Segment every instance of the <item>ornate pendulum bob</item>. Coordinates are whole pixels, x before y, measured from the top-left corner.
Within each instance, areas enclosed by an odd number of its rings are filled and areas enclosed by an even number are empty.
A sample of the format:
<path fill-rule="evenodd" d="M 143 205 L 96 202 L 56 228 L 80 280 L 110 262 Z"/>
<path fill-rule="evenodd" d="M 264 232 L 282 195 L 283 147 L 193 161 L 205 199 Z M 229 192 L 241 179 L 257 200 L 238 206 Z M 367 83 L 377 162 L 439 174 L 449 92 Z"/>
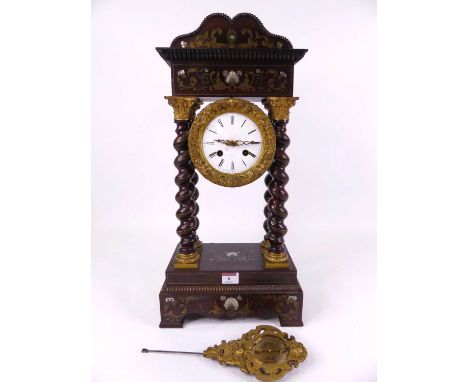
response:
<path fill-rule="evenodd" d="M 288 334 L 273 326 L 265 325 L 261 325 L 243 334 L 239 339 L 227 341 L 222 340 L 220 344 L 209 347 L 202 352 L 177 351 L 167 350 L 154 350 L 142 349 L 142 353 L 164 353 L 181 354 L 202 355 L 207 358 L 215 359 L 221 365 L 238 367 L 243 372 L 254 376 L 259 380 L 266 382 L 273 382 L 279 380 L 294 368 L 299 367 L 299 364 L 306 360 L 308 354 L 304 345 Z"/>

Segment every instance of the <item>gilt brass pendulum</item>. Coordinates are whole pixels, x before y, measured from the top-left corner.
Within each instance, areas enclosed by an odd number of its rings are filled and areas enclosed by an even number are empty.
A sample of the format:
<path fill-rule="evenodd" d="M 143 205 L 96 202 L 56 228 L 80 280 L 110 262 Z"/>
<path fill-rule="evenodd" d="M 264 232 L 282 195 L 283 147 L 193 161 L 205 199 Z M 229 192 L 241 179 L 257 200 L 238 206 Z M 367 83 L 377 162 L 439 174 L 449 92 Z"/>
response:
<path fill-rule="evenodd" d="M 271 382 L 279 380 L 288 372 L 305 360 L 307 356 L 307 351 L 303 344 L 296 341 L 293 335 L 291 336 L 275 327 L 267 325 L 260 325 L 244 334 L 240 339 L 228 341 L 223 340 L 220 344 L 209 347 L 202 353 L 196 352 L 142 349 L 142 353 L 162 353 L 199 355 L 216 360 L 222 365 L 235 366 L 239 367 L 241 371 L 253 375 L 258 379 L 265 382 Z"/>

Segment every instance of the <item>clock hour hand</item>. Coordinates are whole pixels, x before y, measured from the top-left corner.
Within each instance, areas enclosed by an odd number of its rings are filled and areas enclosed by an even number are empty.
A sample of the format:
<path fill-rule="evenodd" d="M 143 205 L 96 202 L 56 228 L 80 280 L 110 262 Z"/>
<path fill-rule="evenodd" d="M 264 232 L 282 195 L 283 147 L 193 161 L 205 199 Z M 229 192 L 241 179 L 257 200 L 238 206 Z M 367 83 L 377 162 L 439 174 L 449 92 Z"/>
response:
<path fill-rule="evenodd" d="M 237 143 L 240 141 L 232 140 L 227 140 L 219 139 L 215 139 L 216 142 L 224 144 L 228 146 L 236 146 L 240 145 Z"/>
<path fill-rule="evenodd" d="M 252 141 L 233 140 L 230 140 L 216 139 L 213 141 L 224 144 L 228 146 L 237 146 L 253 144 L 259 144 L 262 142 Z"/>

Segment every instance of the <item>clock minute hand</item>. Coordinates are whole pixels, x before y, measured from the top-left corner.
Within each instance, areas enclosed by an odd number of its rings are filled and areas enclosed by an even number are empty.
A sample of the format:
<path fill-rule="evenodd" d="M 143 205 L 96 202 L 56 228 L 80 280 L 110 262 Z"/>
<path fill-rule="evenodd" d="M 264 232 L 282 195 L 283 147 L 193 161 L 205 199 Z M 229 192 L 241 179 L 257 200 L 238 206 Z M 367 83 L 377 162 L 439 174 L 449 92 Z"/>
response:
<path fill-rule="evenodd" d="M 216 139 L 213 141 L 224 144 L 228 146 L 237 146 L 253 144 L 259 144 L 262 142 L 252 141 L 233 140 L 230 140 Z"/>
<path fill-rule="evenodd" d="M 239 145 L 244 145 L 255 144 L 259 144 L 262 142 L 252 141 L 237 141 L 240 142 Z"/>

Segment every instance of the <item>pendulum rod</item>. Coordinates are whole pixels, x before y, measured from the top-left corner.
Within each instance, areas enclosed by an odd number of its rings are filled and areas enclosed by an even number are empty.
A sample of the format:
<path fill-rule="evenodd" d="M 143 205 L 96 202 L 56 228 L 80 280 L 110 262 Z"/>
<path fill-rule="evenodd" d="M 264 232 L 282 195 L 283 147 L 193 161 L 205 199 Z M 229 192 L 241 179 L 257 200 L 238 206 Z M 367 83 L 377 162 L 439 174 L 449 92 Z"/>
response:
<path fill-rule="evenodd" d="M 155 350 L 143 348 L 141 351 L 143 353 L 160 353 L 179 354 L 200 355 L 204 355 L 203 354 L 202 352 L 195 352 L 179 351 L 161 350 Z"/>

